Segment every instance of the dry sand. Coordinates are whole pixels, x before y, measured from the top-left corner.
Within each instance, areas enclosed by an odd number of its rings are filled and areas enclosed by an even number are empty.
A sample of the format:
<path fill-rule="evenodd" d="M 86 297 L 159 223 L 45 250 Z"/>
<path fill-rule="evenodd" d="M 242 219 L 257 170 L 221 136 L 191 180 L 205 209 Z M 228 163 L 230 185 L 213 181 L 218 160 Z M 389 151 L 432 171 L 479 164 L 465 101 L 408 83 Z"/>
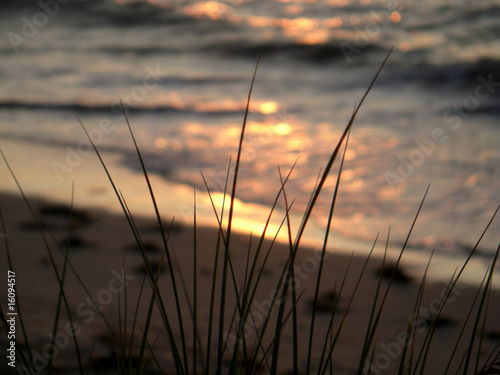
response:
<path fill-rule="evenodd" d="M 127 335 L 131 332 L 133 310 L 136 306 L 144 275 L 141 270 L 143 262 L 125 218 L 102 211 L 88 212 L 80 208 L 73 215 L 71 226 L 71 245 L 68 258 L 113 330 L 119 332 L 119 324 L 124 325 L 125 297 L 129 308 L 127 312 Z M 0 205 L 3 215 L 16 278 L 18 300 L 38 367 L 43 368 L 46 361 L 43 354 L 49 340 L 48 335 L 52 330 L 59 289 L 43 239 L 22 199 L 15 195 L 0 195 Z M 373 374 L 392 374 L 402 347 L 398 342 L 410 322 L 420 283 L 418 279 L 407 282 L 399 281 L 394 283 L 388 297 L 377 332 Z M 381 263 L 381 257 L 372 257 L 350 308 L 333 354 L 334 372 L 338 374 L 352 374 L 356 371 L 378 280 L 377 269 Z M 330 295 L 339 289 L 350 262 L 350 267 L 339 304 L 340 312 L 335 315 L 334 328 L 336 332 L 366 259 L 333 251 L 326 260 L 320 295 L 325 309 L 318 311 L 312 354 L 312 372 L 316 373 L 316 366 L 329 324 Z M 84 361 L 88 361 L 92 350 L 94 357 L 106 358 L 112 354 L 109 329 L 97 313 L 73 271 L 68 269 L 65 287 L 71 313 L 77 325 L 77 335 Z M 446 307 L 441 325 L 437 328 L 425 373 L 442 374 L 478 288 L 470 285 L 458 285 Z M 310 302 L 313 296 L 319 254 L 316 250 L 303 248 L 296 259 L 297 291 L 303 293 L 298 304 L 299 364 L 304 374 L 311 314 Z M 204 352 L 208 325 L 211 277 L 214 267 L 214 253 L 218 230 L 201 226 L 197 231 L 198 322 Z M 64 258 L 58 248 L 63 248 L 68 236 L 68 220 L 65 212 L 52 203 L 34 199 L 32 203 L 46 227 L 45 233 L 60 273 Z M 256 327 L 261 328 L 263 306 L 267 306 L 288 255 L 288 245 L 274 244 L 252 309 Z M 193 277 L 193 227 L 177 226 L 172 228 L 169 246 L 176 258 L 172 266 L 177 277 L 181 272 L 187 289 L 191 296 Z M 245 274 L 248 249 L 254 250 L 258 240 L 239 233 L 232 236 L 231 252 L 238 288 Z M 74 346 L 64 333 L 67 316 L 65 312 L 58 329 L 59 345 L 54 364 L 60 373 L 72 374 L 76 365 Z M 152 262 L 158 263 L 162 256 L 161 237 L 153 218 L 135 218 Z M 167 336 L 160 319 L 155 315 L 149 336 L 166 374 L 173 370 Z M 486 325 L 487 338 L 481 347 L 484 358 L 499 342 L 500 324 L 495 319 L 498 314 L 500 300 L 497 291 L 491 295 L 489 318 Z M 168 266 L 165 261 L 159 282 L 170 320 L 179 340 L 179 331 Z M 422 304 L 424 316 L 430 316 L 446 287 L 445 283 L 427 283 Z M 292 331 L 286 328 L 281 346 L 280 369 L 282 373 L 292 370 Z M 143 327 L 151 289 L 147 280 L 139 311 L 139 326 Z M 189 352 L 191 349 L 192 326 L 189 311 L 183 303 L 183 316 Z M 234 288 L 231 281 L 228 286 L 227 328 L 234 308 Z M 9 268 L 5 251 L 5 238 L 0 238 L 2 252 L 0 264 L 0 274 L 6 276 Z M 7 281 L 5 276 L 0 286 L 2 308 L 6 309 Z M 17 373 L 6 366 L 5 350 L 2 349 L 1 368 L 7 373 Z M 422 324 L 415 340 L 419 343 L 427 333 Z M 19 322 L 16 327 L 16 338 L 22 346 L 23 340 Z M 254 327 L 248 325 L 246 331 L 249 341 L 255 336 Z M 2 332 L 0 342 L 4 349 L 7 345 L 7 335 Z M 455 359 L 462 359 L 465 348 L 461 345 Z M 140 344 L 141 332 L 135 328 L 136 345 Z M 464 335 L 466 343 L 471 334 L 468 328 Z M 214 340 L 212 344 L 212 354 L 218 348 Z M 155 369 L 151 360 L 146 368 Z M 218 311 L 213 326 L 217 329 Z M 384 279 L 382 286 L 384 290 L 388 283 Z M 270 247 L 267 241 L 264 250 Z"/>

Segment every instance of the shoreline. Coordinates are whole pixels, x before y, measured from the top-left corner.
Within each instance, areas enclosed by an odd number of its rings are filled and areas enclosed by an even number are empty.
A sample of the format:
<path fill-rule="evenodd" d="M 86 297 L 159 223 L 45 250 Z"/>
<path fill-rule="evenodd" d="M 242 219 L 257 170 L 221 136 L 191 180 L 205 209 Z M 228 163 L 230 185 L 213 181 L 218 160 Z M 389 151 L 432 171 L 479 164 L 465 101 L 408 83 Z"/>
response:
<path fill-rule="evenodd" d="M 68 205 L 71 198 L 71 181 L 75 182 L 75 205 L 98 210 L 104 209 L 113 214 L 122 215 L 122 209 L 96 155 L 85 156 L 70 174 L 66 174 L 63 182 L 58 181 L 51 166 L 52 161 L 65 161 L 67 151 L 62 148 L 54 148 L 43 145 L 10 140 L 2 142 L 2 149 L 27 195 Z M 143 175 L 123 165 L 120 154 L 103 151 L 102 155 L 117 186 L 123 193 L 131 212 L 141 217 L 154 217 L 154 212 Z M 174 217 L 176 222 L 185 225 L 192 225 L 193 215 L 193 187 L 170 181 L 151 173 L 150 179 L 157 198 L 160 211 L 168 215 L 164 218 L 169 221 Z M 239 231 L 249 233 L 261 233 L 270 208 L 266 206 L 247 202 L 236 199 L 236 213 L 232 227 Z M 448 280 L 452 275 L 465 261 L 468 253 L 460 251 L 452 252 L 440 251 L 439 246 L 433 255 L 432 265 L 428 274 L 429 278 L 439 282 Z M 353 252 L 362 256 L 367 256 L 377 233 L 370 240 L 344 236 L 333 229 L 329 241 L 329 250 L 340 251 L 348 255 Z M 408 271 L 415 277 L 422 275 L 431 256 L 431 251 L 411 247 L 411 240 L 403 258 Z M 489 265 L 491 256 L 476 256 L 471 259 L 466 272 L 462 277 L 462 282 L 478 286 Z M 210 199 L 205 191 L 196 190 L 197 202 L 197 219 L 200 224 L 216 228 L 216 220 Z M 309 247 L 321 247 L 324 234 L 323 226 L 312 217 L 301 243 Z M 7 177 L 0 182 L 0 193 L 9 193 L 19 196 L 19 192 L 5 165 L 0 163 L 0 172 Z M 284 210 L 276 209 L 268 233 L 275 233 L 284 217 Z M 401 245 L 393 240 L 389 242 L 388 253 L 390 257 L 396 258 L 401 250 Z M 411 220 L 393 227 L 393 233 L 405 236 L 411 224 Z M 375 252 L 382 255 L 384 251 L 385 229 L 380 234 Z M 292 225 L 296 231 L 302 218 L 300 213 L 291 212 Z M 213 192 L 212 197 L 219 211 L 224 198 L 222 193 Z M 286 231 L 281 229 L 279 240 L 284 243 L 288 242 Z M 494 229 L 499 224 L 495 223 L 485 237 L 491 240 Z M 493 287 L 500 290 L 500 277 L 495 277 Z"/>
<path fill-rule="evenodd" d="M 68 259 L 78 271 L 87 288 L 99 301 L 99 293 L 110 288 L 112 280 L 131 280 L 127 287 L 129 301 L 136 301 L 144 274 L 141 268 L 143 262 L 134 245 L 134 240 L 125 218 L 102 210 L 88 210 L 77 207 L 71 227 L 73 237 Z M 38 229 L 34 227 L 25 203 L 21 198 L 0 193 L 0 203 L 6 227 L 18 283 L 18 294 L 31 328 L 30 333 L 39 347 L 47 338 L 57 298 L 58 286 Z M 347 316 L 346 324 L 334 353 L 340 374 L 348 374 L 355 370 L 352 364 L 360 353 L 359 338 L 364 336 L 377 281 L 381 258 L 374 255 L 369 263 Z M 385 374 L 382 362 L 390 353 L 383 348 L 397 348 L 398 338 L 412 318 L 412 310 L 420 282 L 418 277 L 409 282 L 400 281 L 394 283 L 388 296 L 378 331 L 376 356 L 379 360 L 379 370 Z M 327 307 L 331 304 L 330 295 L 339 289 L 348 265 L 349 271 L 339 303 L 340 310 L 345 309 L 366 259 L 359 255 L 351 256 L 341 252 L 327 253 L 320 296 Z M 96 355 L 106 356 L 110 349 L 97 339 L 107 333 L 98 315 L 87 302 L 87 297 L 70 271 L 65 286 L 81 332 L 80 338 L 86 351 L 92 342 L 97 342 Z M 201 332 L 206 329 L 209 289 L 217 230 L 200 225 L 197 229 L 198 246 L 199 318 Z M 437 330 L 434 345 L 441 348 L 453 348 L 460 325 L 477 290 L 474 286 L 460 283 L 450 297 L 450 306 L 443 315 L 446 323 Z M 304 291 L 298 306 L 300 335 L 306 335 L 311 314 L 310 307 L 318 262 L 318 252 L 303 246 L 297 257 L 298 290 Z M 175 256 L 174 272 L 182 272 L 188 291 L 192 289 L 193 227 L 179 223 L 172 228 L 169 244 Z M 257 294 L 253 308 L 256 320 L 269 302 L 270 294 L 275 286 L 288 254 L 287 244 L 275 243 L 262 278 L 262 290 Z M 48 236 L 50 244 L 66 242 L 67 222 L 61 204 L 37 199 L 30 199 L 35 209 L 44 219 L 54 236 Z M 148 252 L 153 263 L 161 260 L 161 243 L 159 231 L 155 230 L 155 220 L 137 216 L 135 220 L 145 243 L 149 244 Z M 234 231 L 231 252 L 237 275 L 244 275 L 248 249 L 254 249 L 258 239 Z M 422 306 L 422 316 L 431 316 L 438 299 L 446 289 L 445 283 L 427 281 Z M 118 319 L 117 304 L 124 299 L 122 293 L 117 293 L 108 305 L 103 298 L 101 305 L 103 312 L 112 322 Z M 318 312 L 315 338 L 319 340 L 327 330 L 328 317 L 322 312 Z M 441 355 L 434 353 L 429 360 L 428 369 L 435 373 L 443 366 Z M 70 345 L 66 351 L 61 350 L 58 364 L 62 366 L 74 356 Z M 500 292 L 492 290 L 490 311 L 498 311 L 500 303 Z M 162 292 L 172 297 L 168 284 L 169 273 L 167 268 L 161 275 L 163 279 Z M 486 331 L 492 337 L 500 331 L 500 325 L 489 319 Z M 293 350 L 287 341 L 283 343 L 283 362 L 287 362 Z M 493 348 L 496 339 L 485 339 L 484 349 Z M 64 257 L 59 253 L 53 253 L 59 268 Z M 152 327 L 155 332 L 161 332 L 162 327 L 156 319 Z M 304 336 L 299 348 L 303 354 L 308 342 Z M 169 352 L 164 342 L 157 347 L 160 352 Z M 7 262 L 1 261 L 1 271 L 7 273 Z M 317 360 L 318 347 L 314 346 L 312 358 Z M 175 317 L 174 306 L 168 306 L 168 313 Z M 391 359 L 389 368 L 398 361 Z M 165 366 L 172 366 L 166 358 Z M 4 301 L 5 290 L 0 293 Z"/>

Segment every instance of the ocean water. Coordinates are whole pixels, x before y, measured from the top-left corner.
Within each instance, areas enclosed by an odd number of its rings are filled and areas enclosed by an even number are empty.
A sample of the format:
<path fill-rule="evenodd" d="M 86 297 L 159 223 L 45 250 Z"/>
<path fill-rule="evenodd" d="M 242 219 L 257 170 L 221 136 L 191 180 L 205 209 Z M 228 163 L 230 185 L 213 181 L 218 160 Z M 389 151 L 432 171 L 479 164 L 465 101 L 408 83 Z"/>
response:
<path fill-rule="evenodd" d="M 354 241 L 372 239 L 380 232 L 383 238 L 391 224 L 391 239 L 396 245 L 404 240 L 427 186 L 432 184 L 410 244 L 423 252 L 433 250 L 443 254 L 466 254 L 476 242 L 500 202 L 500 74 L 500 1 L 374 1 L 368 0 L 166 1 L 18 1 L 5 2 L 0 15 L 0 145 L 23 178 L 24 185 L 30 193 L 57 197 L 60 186 L 84 186 L 84 196 L 101 195 L 114 200 L 110 186 L 92 185 L 92 172 L 79 182 L 75 177 L 86 159 L 94 159 L 90 172 L 102 169 L 90 152 L 76 116 L 92 134 L 101 152 L 109 154 L 110 169 L 123 168 L 140 178 L 139 166 L 122 111 L 126 110 L 149 171 L 170 186 L 204 188 L 201 170 L 215 195 L 223 192 L 229 158 L 234 162 L 251 79 L 260 50 L 262 54 L 250 107 L 237 195 L 243 207 L 250 207 L 247 217 L 272 204 L 280 185 L 278 165 L 285 174 L 298 159 L 286 189 L 296 215 L 305 209 L 319 172 L 323 169 L 353 111 L 391 47 L 394 51 L 357 117 L 349 140 L 332 231 Z M 313 215 L 314 225 L 324 227 L 336 178 L 337 164 Z M 482 255 L 491 255 L 499 244 L 500 222 L 497 218 L 480 246 Z M 13 184 L 3 164 L 0 188 L 5 190 Z M 161 199 L 173 199 L 174 193 L 164 192 Z M 133 176 L 126 183 L 135 184 Z"/>

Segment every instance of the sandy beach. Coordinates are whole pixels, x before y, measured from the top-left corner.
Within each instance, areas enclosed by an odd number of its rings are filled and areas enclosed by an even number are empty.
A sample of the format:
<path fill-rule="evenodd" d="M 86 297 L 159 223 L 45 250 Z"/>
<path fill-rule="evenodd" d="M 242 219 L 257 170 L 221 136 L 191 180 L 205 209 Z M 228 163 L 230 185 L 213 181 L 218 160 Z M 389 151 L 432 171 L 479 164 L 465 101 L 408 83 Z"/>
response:
<path fill-rule="evenodd" d="M 70 244 L 68 258 L 88 292 L 82 286 L 69 267 L 65 282 L 65 290 L 72 316 L 77 326 L 77 337 L 83 358 L 91 363 L 94 372 L 113 355 L 110 330 L 117 332 L 127 325 L 127 333 L 131 332 L 133 312 L 139 303 L 137 326 L 144 324 L 151 288 L 146 280 L 142 300 L 137 302 L 145 275 L 143 261 L 125 217 L 98 210 L 89 211 L 77 206 L 68 222 L 68 207 L 36 199 L 29 199 L 45 229 L 44 231 L 58 269 L 62 274 L 65 244 Z M 6 232 L 2 237 L 1 275 L 7 275 L 8 268 L 16 274 L 17 298 L 35 360 L 34 367 L 42 371 L 47 362 L 43 354 L 53 328 L 59 288 L 44 241 L 24 201 L 18 196 L 1 194 L 0 201 Z M 350 308 L 346 310 L 366 258 L 333 251 L 326 258 L 312 350 L 311 372 L 317 372 L 315 364 L 319 360 L 330 320 L 330 311 L 349 264 L 349 269 L 334 320 L 334 333 L 345 313 L 346 319 L 333 353 L 333 368 L 337 374 L 351 374 L 356 372 L 378 280 L 381 257 L 375 256 L 370 260 Z M 446 283 L 426 283 L 420 318 L 416 319 L 412 316 L 421 281 L 414 277 L 407 279 L 402 275 L 392 284 L 377 331 L 372 373 L 392 373 L 402 350 L 401 340 L 411 319 L 420 325 L 414 340 L 421 342 L 426 334 L 425 319 L 431 319 L 437 308 L 440 296 L 446 292 Z M 451 294 L 434 337 L 426 367 L 426 373 L 433 374 L 443 373 L 477 290 L 476 286 L 459 283 Z M 320 253 L 315 249 L 301 248 L 297 256 L 296 263 L 297 291 L 301 296 L 298 303 L 299 365 L 302 370 L 306 365 L 312 302 Z M 208 227 L 197 227 L 198 322 L 202 345 L 205 351 L 209 312 L 210 292 L 218 230 Z M 251 340 L 262 321 L 288 256 L 289 246 L 276 242 L 272 247 L 252 309 L 254 327 L 246 327 L 247 339 Z M 170 232 L 169 248 L 174 255 L 172 267 L 178 283 L 183 280 L 191 299 L 193 278 L 193 228 L 183 224 L 175 224 Z M 234 233 L 230 251 L 236 277 L 236 285 L 240 286 L 245 274 L 248 250 L 253 253 L 259 240 L 246 234 Z M 137 217 L 135 220 L 152 265 L 159 265 L 163 256 L 161 237 L 153 218 Z M 75 351 L 71 340 L 64 336 L 67 314 L 63 313 L 58 329 L 59 345 L 54 361 L 54 368 L 65 374 L 74 373 L 76 366 Z M 159 317 L 155 312 L 149 336 L 164 372 L 169 373 L 174 370 L 166 333 Z M 500 300 L 496 291 L 491 294 L 489 316 L 485 329 L 486 337 L 481 348 L 483 361 L 497 344 L 500 327 L 494 317 L 499 308 Z M 164 260 L 159 283 L 169 317 L 177 333 L 178 327 L 168 265 Z M 281 346 L 280 373 L 292 370 L 292 330 L 286 328 Z M 185 336 L 191 338 L 192 322 L 182 293 Z M 228 283 L 228 311 L 234 311 L 235 293 L 233 283 Z M 12 270 L 6 260 L 5 239 L 8 243 L 12 259 Z M 17 324 L 16 341 L 24 348 L 21 327 Z M 460 345 L 453 366 L 463 357 L 464 345 Z M 150 356 L 146 368 L 153 373 L 158 373 Z M 4 309 L 7 293 L 7 284 L 0 289 Z M 141 332 L 136 326 L 134 346 L 140 344 Z M 465 344 L 469 341 L 471 329 L 467 328 L 464 334 Z M 231 322 L 231 313 L 226 313 L 226 328 Z M 4 333 L 0 338 L 3 347 L 8 342 Z M 2 358 L 2 367 L 14 374 Z M 263 248 L 266 252 L 271 243 L 267 240 Z M 109 327 L 104 322 L 98 310 L 105 316 Z M 212 354 L 218 345 L 212 341 Z M 382 290 L 388 285 L 384 278 Z M 218 314 L 213 324 L 217 328 Z M 271 323 L 268 333 L 274 332 Z M 171 220 L 165 214 L 165 223 Z M 192 350 L 189 338 L 188 350 Z M 265 361 L 262 370 L 266 373 Z"/>

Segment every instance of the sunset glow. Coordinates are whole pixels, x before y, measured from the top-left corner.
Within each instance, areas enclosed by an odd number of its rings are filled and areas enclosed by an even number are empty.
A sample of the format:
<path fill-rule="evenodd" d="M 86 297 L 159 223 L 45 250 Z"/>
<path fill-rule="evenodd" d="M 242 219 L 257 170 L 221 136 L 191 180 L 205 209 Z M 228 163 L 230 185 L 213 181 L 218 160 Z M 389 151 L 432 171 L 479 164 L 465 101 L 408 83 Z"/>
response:
<path fill-rule="evenodd" d="M 259 110 L 260 112 L 264 114 L 270 114 L 276 112 L 278 108 L 278 104 L 277 103 L 272 101 L 268 101 L 261 104 L 260 103 Z"/>

